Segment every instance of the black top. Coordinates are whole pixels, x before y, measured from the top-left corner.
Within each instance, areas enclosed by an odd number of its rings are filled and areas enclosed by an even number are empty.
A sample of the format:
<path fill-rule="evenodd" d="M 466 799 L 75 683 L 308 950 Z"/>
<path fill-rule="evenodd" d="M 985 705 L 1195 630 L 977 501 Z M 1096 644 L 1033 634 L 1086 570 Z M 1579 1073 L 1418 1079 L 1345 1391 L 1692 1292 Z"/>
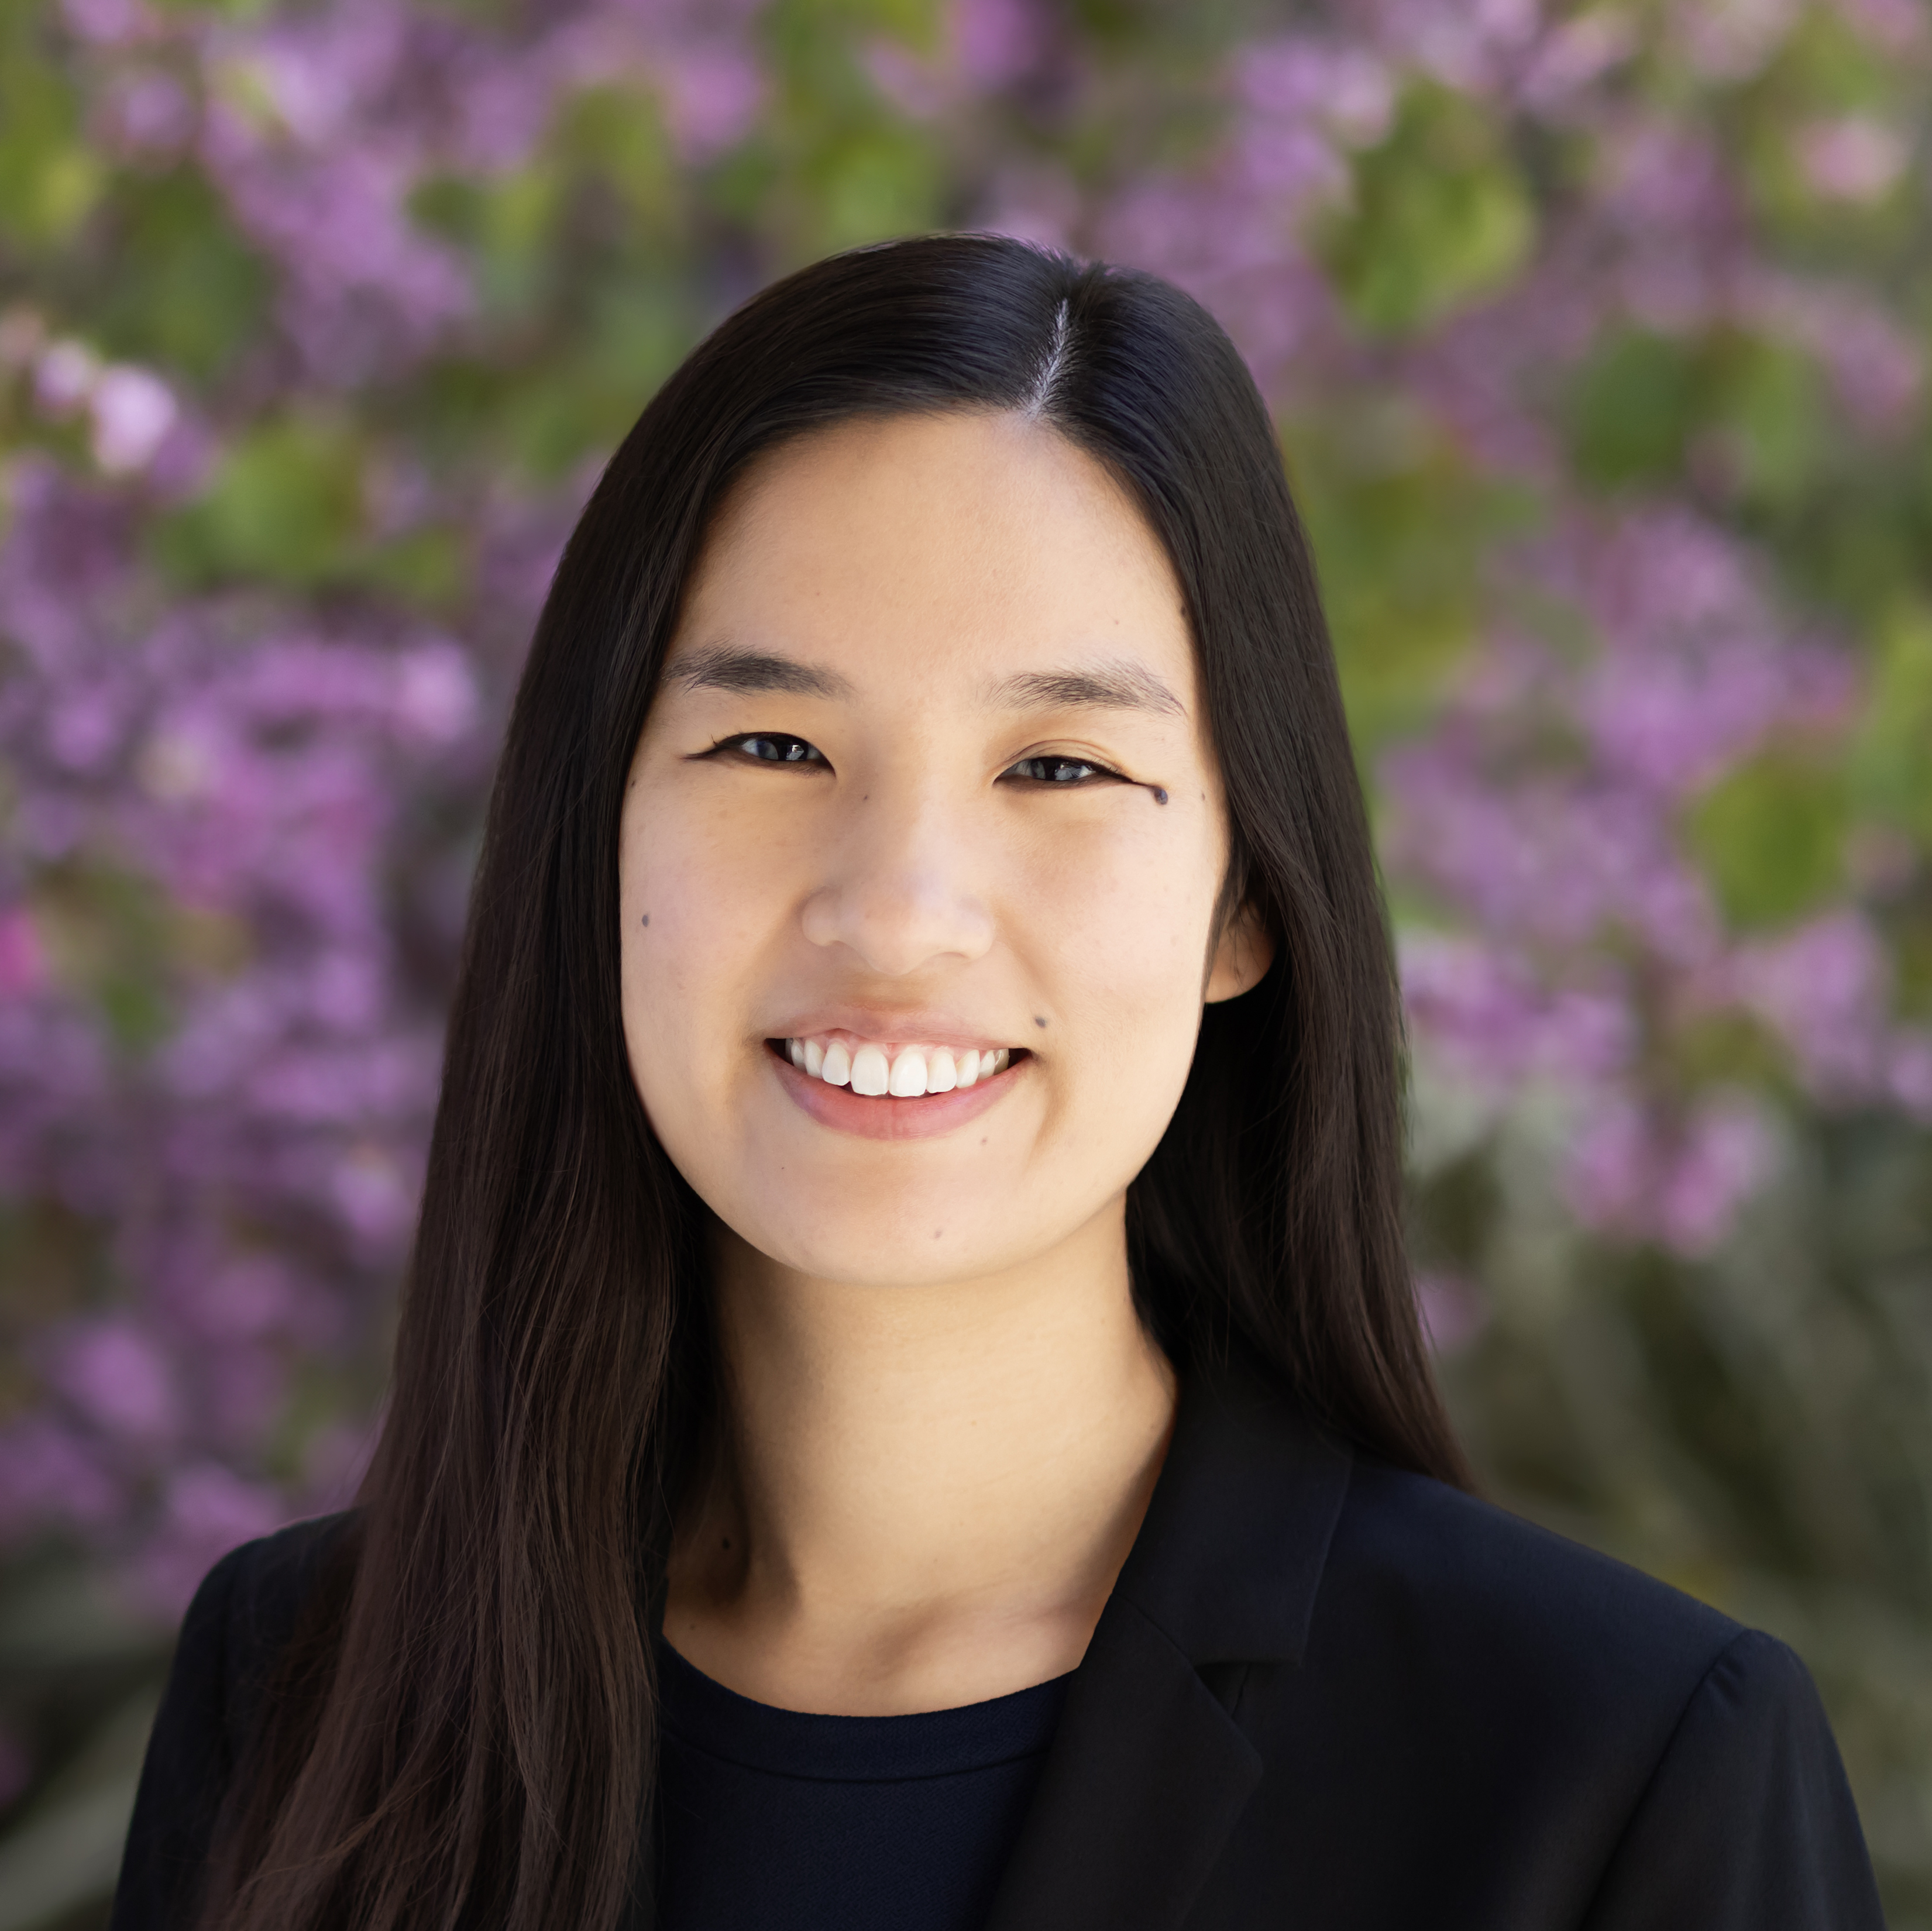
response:
<path fill-rule="evenodd" d="M 991 1931 L 1882 1931 L 1870 1869 L 1838 1754 L 1809 1676 L 1790 1650 L 1648 1578 L 1427 1479 L 1373 1463 L 1312 1424 L 1286 1398 L 1244 1372 L 1186 1377 L 1172 1444 L 1142 1529 L 1068 1691 L 1044 1767 L 986 1921 Z M 303 1524 L 224 1558 L 191 1606 L 144 1772 L 113 1918 L 114 1931 L 173 1931 L 186 1923 L 214 1807 L 260 1716 L 264 1684 L 335 1525 Z M 646 1905 L 631 1931 L 651 1931 Z"/>
<path fill-rule="evenodd" d="M 658 1921 L 664 1931 L 979 1931 L 1030 1799 L 1071 1678 L 969 1706 L 920 1714 L 868 1717 L 798 1714 L 752 1702 L 711 1681 L 661 1642 L 658 1649 L 664 1726 L 661 1762 L 662 1870 Z"/>

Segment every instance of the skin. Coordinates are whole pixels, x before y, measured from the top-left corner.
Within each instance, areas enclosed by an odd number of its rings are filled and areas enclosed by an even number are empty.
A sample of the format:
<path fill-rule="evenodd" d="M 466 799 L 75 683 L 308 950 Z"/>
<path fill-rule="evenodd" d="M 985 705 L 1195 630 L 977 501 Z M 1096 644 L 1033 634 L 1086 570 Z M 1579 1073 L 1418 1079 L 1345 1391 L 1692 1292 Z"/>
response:
<path fill-rule="evenodd" d="M 637 1089 L 665 1149 L 713 1214 L 714 1293 L 728 1395 L 713 1473 L 686 1505 L 672 1563 L 666 1636 L 698 1667 L 741 1693 L 782 1708 L 865 1715 L 951 1707 L 1024 1688 L 1077 1665 L 1143 1515 L 1172 1425 L 1174 1378 L 1132 1310 L 1124 1198 L 1178 1103 L 1205 1002 L 1245 991 L 1267 967 L 1268 943 L 1245 916 L 1216 929 L 1228 832 L 1180 592 L 1161 545 L 1109 474 L 1048 427 L 1011 415 L 957 412 L 842 424 L 766 456 L 740 482 L 710 532 L 629 776 L 620 843 L 624 1024 Z M 769 1041 L 836 1027 L 880 1041 L 953 1040 L 1027 1049 L 971 1116 L 909 1138 L 868 1135 L 819 1116 Z"/>

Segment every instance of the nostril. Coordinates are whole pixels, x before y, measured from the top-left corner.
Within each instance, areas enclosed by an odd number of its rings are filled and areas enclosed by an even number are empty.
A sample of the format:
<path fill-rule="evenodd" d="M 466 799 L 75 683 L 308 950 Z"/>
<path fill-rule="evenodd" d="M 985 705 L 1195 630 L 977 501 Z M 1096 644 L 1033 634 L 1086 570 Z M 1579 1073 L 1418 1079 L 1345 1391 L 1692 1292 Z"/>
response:
<path fill-rule="evenodd" d="M 986 905 L 976 895 L 927 877 L 907 880 L 856 879 L 824 886 L 808 898 L 800 912 L 803 937 L 814 946 L 847 949 L 874 973 L 901 979 L 938 958 L 975 959 L 983 955 L 993 941 L 994 927 Z"/>

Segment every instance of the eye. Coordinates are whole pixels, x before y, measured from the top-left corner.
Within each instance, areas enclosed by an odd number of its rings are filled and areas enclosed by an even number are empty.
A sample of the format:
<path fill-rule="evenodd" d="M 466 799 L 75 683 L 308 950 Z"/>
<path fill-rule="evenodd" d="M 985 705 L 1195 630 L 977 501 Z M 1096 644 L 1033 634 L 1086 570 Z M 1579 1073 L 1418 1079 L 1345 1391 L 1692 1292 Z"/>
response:
<path fill-rule="evenodd" d="M 722 739 L 712 747 L 713 752 L 734 751 L 748 760 L 770 764 L 824 766 L 828 763 L 823 754 L 806 741 L 788 733 L 762 731 Z"/>
<path fill-rule="evenodd" d="M 1070 757 L 1048 754 L 1022 758 L 1002 775 L 1004 778 L 1017 779 L 1024 783 L 1063 788 L 1076 788 L 1100 780 L 1120 781 L 1120 774 L 1092 761 Z"/>

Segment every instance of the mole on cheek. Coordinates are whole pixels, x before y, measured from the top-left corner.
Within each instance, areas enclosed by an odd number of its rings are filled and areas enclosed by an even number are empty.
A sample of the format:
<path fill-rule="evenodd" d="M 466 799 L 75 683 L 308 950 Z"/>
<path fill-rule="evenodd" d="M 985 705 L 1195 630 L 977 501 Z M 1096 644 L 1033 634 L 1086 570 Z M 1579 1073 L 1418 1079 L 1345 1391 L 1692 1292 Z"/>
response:
<path fill-rule="evenodd" d="M 643 927 L 648 928 L 650 923 L 650 916 L 646 913 L 642 916 L 641 924 Z"/>

